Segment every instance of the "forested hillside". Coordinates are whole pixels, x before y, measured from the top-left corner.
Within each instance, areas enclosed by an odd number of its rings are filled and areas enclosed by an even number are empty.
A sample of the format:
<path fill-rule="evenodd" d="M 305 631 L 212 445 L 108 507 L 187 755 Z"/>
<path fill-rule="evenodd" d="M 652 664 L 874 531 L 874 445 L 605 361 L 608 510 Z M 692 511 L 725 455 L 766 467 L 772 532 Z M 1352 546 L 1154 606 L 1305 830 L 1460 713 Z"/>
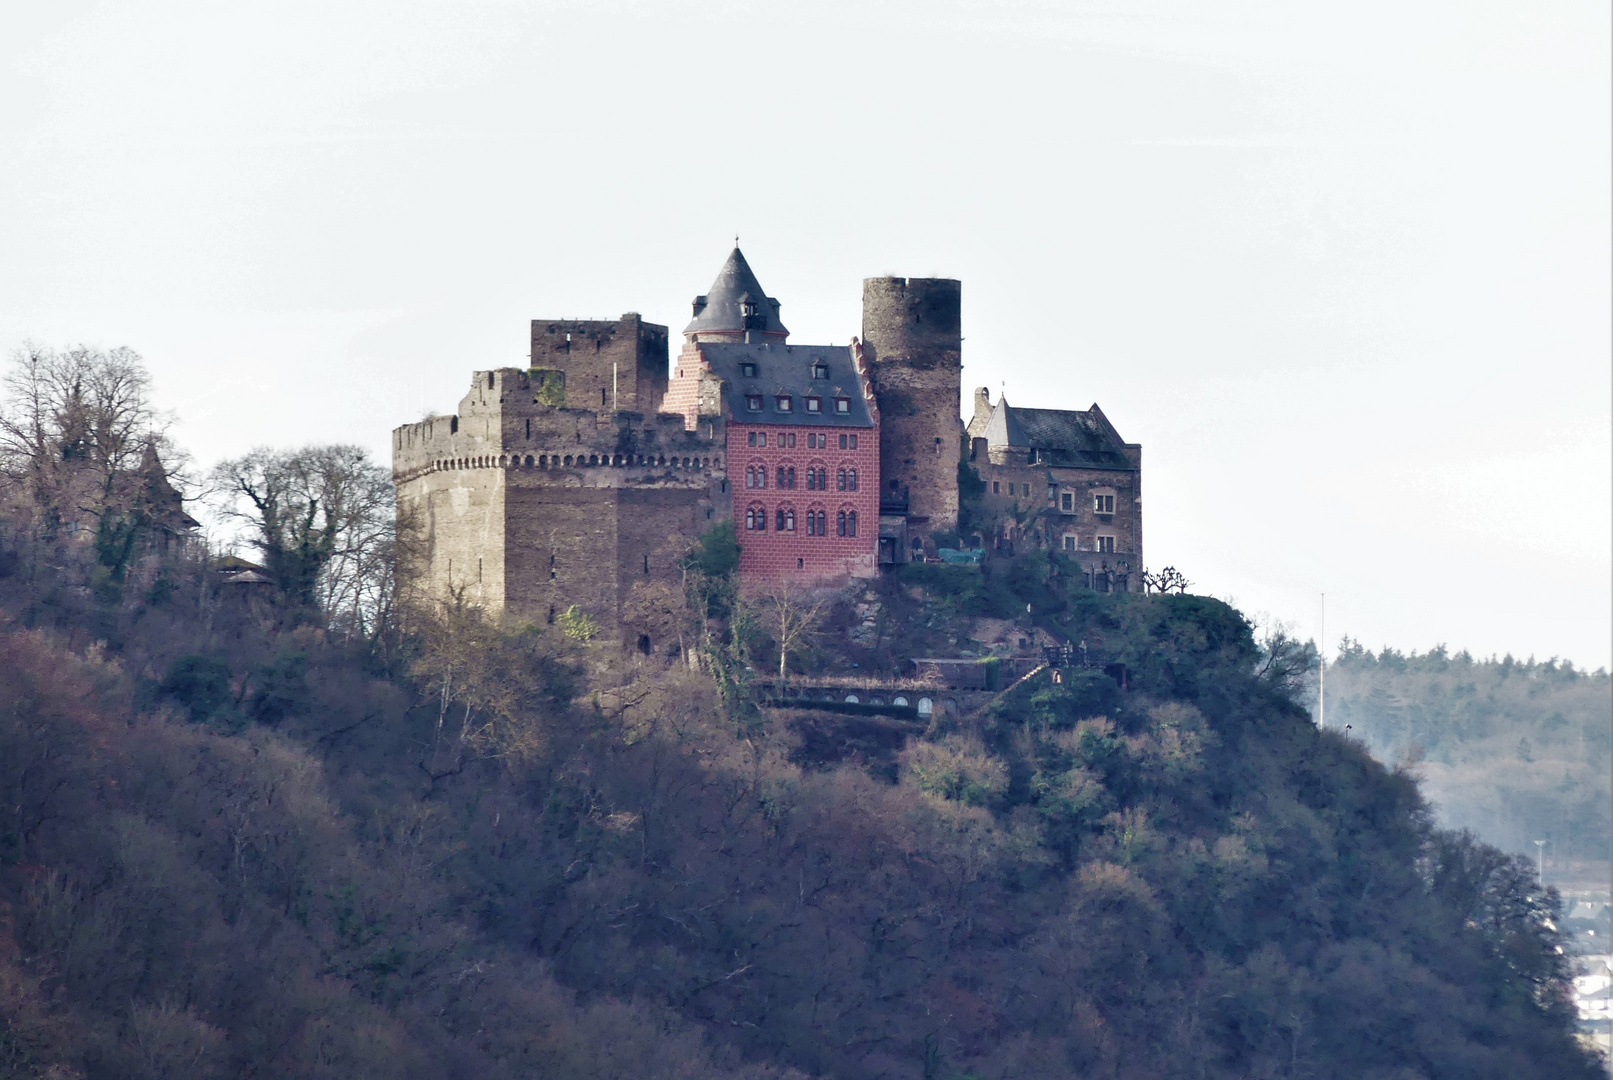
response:
<path fill-rule="evenodd" d="M 1468 828 L 1506 850 L 1534 852 L 1534 840 L 1546 840 L 1553 865 L 1566 874 L 1584 868 L 1605 885 L 1607 864 L 1613 849 L 1613 681 L 1605 671 L 1587 673 L 1555 661 L 1478 660 L 1440 648 L 1425 654 L 1402 654 L 1387 648 L 1375 655 L 1348 639 L 1328 674 L 1329 722 L 1341 726 L 1348 723 L 1381 760 L 1412 763 L 1441 819 L 1456 828 Z"/>
<path fill-rule="evenodd" d="M 1044 555 L 881 580 L 852 641 L 840 597 L 816 644 L 768 636 L 776 612 L 735 591 L 732 531 L 715 530 L 686 558 L 686 592 L 653 598 L 688 647 L 665 658 L 620 651 L 578 611 L 550 626 L 494 625 L 466 607 L 423 604 L 399 584 L 409 545 L 384 529 L 372 464 L 341 448 L 262 453 L 218 468 L 214 486 L 241 515 L 260 573 L 175 539 L 140 461 L 60 357 L 49 358 L 37 405 L 9 401 L 0 520 L 0 1077 L 789 1077 L 1030 1080 L 1057 1077 L 1593 1078 L 1600 1072 L 1573 1038 L 1552 895 L 1536 888 L 1531 864 L 1433 826 L 1412 779 L 1313 723 L 1293 698 L 1304 669 L 1284 642 L 1263 650 L 1237 611 L 1200 596 L 1096 596 Z M 1012 614 L 1023 629 L 1074 635 L 1126 671 L 1126 688 L 1092 668 L 1030 678 L 976 713 L 913 728 L 895 747 L 893 771 L 807 751 L 796 715 L 760 704 L 761 669 L 894 658 L 905 634 L 957 640 L 968 618 Z"/>

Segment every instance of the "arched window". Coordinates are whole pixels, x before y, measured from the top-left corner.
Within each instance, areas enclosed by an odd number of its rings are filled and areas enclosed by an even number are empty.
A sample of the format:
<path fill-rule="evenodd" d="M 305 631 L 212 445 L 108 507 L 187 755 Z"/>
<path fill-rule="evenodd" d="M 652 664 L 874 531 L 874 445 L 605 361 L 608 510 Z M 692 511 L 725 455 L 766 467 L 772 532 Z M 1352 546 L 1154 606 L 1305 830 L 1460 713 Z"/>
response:
<path fill-rule="evenodd" d="M 756 518 L 756 531 L 767 531 L 768 525 L 768 515 L 765 507 L 758 508 Z"/>
<path fill-rule="evenodd" d="M 793 490 L 796 486 L 796 469 L 792 466 L 787 469 L 787 487 Z"/>
<path fill-rule="evenodd" d="M 755 518 L 756 514 L 754 509 L 748 509 L 746 513 L 746 526 L 747 531 L 754 531 L 755 527 Z"/>
<path fill-rule="evenodd" d="M 857 481 L 857 472 L 854 467 L 853 469 L 848 470 L 849 490 L 856 491 L 858 486 Z"/>
<path fill-rule="evenodd" d="M 525 467 L 532 468 L 534 464 L 534 459 L 532 455 L 526 455 L 525 460 Z"/>
<path fill-rule="evenodd" d="M 858 515 L 856 511 L 850 511 L 848 517 L 848 526 L 849 530 L 848 535 L 856 538 L 858 529 Z"/>
<path fill-rule="evenodd" d="M 793 509 L 786 511 L 784 529 L 791 532 L 795 531 L 795 515 Z"/>
<path fill-rule="evenodd" d="M 838 490 L 844 491 L 848 490 L 847 481 L 847 470 L 843 468 L 838 470 L 837 477 Z"/>
<path fill-rule="evenodd" d="M 570 455 L 566 455 L 564 458 L 564 466 L 570 468 L 573 464 L 573 457 Z"/>
<path fill-rule="evenodd" d="M 781 532 L 786 531 L 785 523 L 786 513 L 785 509 L 781 507 L 776 510 L 776 521 L 775 526 L 776 530 Z"/>
<path fill-rule="evenodd" d="M 845 510 L 840 510 L 837 516 L 837 535 L 843 537 L 847 535 L 847 515 Z"/>
<path fill-rule="evenodd" d="M 819 536 L 828 536 L 826 511 L 819 510 L 817 514 L 817 531 Z"/>
<path fill-rule="evenodd" d="M 777 467 L 777 487 L 784 490 L 787 486 L 786 481 L 786 469 L 783 465 Z"/>
<path fill-rule="evenodd" d="M 755 487 L 755 472 L 754 467 L 747 467 L 746 474 L 746 485 L 747 489 L 751 489 Z"/>

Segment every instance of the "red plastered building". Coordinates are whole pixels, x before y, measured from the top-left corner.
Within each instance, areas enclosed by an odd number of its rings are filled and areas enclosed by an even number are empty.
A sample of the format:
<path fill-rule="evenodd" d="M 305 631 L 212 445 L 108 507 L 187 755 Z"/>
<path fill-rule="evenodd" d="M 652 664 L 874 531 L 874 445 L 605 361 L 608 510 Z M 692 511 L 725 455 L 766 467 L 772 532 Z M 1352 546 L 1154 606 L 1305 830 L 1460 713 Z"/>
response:
<path fill-rule="evenodd" d="M 736 532 L 741 548 L 740 583 L 750 590 L 786 580 L 809 586 L 876 574 L 879 525 L 879 412 L 859 346 L 797 346 L 786 344 L 788 333 L 778 316 L 779 303 L 766 295 L 736 247 L 709 293 L 694 300 L 694 318 L 685 330 L 686 344 L 675 364 L 663 409 L 682 414 L 690 431 L 720 416 L 726 429 L 725 464 Z"/>

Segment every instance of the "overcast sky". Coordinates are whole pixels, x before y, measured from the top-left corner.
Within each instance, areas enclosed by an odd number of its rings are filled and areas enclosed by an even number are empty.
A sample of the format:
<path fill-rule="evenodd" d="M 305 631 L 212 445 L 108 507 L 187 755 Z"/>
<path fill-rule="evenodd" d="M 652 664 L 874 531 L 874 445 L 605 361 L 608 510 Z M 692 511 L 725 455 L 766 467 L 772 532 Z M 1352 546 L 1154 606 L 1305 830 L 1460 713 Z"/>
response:
<path fill-rule="evenodd" d="M 263 443 L 360 442 L 386 461 L 391 427 L 458 404 L 473 368 L 525 364 L 531 317 L 613 317 L 631 309 L 680 331 L 736 235 L 799 343 L 843 343 L 860 329 L 860 279 L 884 273 L 964 280 L 965 387 L 1005 388 L 1011 404 L 1103 409 L 1127 439 L 1144 443 L 1147 563 L 1181 567 L 1198 588 L 1315 632 L 1319 593 L 1328 593 L 1327 641 L 1566 657 L 1593 668 L 1610 660 L 1610 25 L 1604 0 L 1505 3 L 885 2 L 793 4 L 546 2 L 91 3 L 56 0 L 0 9 L 0 344 L 127 344 L 145 355 L 180 439 L 203 465 Z"/>

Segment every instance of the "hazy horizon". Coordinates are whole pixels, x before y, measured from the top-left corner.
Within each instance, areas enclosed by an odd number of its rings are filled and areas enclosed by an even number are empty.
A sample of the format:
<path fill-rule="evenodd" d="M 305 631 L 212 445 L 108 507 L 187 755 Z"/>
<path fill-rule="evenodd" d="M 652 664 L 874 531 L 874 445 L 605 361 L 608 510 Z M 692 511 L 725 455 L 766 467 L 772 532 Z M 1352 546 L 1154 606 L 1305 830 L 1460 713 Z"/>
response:
<path fill-rule="evenodd" d="M 0 345 L 128 344 L 145 356 L 179 441 L 204 465 L 262 444 L 356 441 L 386 462 L 392 427 L 457 405 L 475 368 L 525 365 L 530 318 L 615 316 L 632 309 L 679 332 L 737 234 L 797 343 L 844 342 L 860 330 L 860 279 L 884 273 L 963 280 L 965 408 L 975 385 L 1022 405 L 1103 409 L 1127 440 L 1143 443 L 1146 559 L 1182 568 L 1200 589 L 1317 634 L 1317 596 L 1327 592 L 1327 642 L 1567 658 L 1592 669 L 1613 660 L 1610 193 L 1609 14 L 1605 5 L 1380 4 L 1317 12 L 1272 5 L 977 3 L 778 6 L 595 3 L 383 5 L 366 1 L 241 11 L 194 3 L 68 3 L 0 14 L 0 122 L 11 165 L 0 178 Z"/>

